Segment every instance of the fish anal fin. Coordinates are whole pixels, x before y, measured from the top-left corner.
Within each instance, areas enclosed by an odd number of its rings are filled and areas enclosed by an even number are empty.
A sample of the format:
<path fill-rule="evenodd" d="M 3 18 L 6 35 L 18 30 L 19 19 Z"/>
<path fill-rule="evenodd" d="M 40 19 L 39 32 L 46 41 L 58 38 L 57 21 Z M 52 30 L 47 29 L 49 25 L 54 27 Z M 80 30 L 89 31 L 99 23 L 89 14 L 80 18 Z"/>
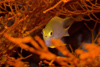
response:
<path fill-rule="evenodd" d="M 55 48 L 55 46 L 53 45 L 51 45 L 50 48 Z"/>
<path fill-rule="evenodd" d="M 66 34 L 62 37 L 71 36 L 68 34 Z"/>

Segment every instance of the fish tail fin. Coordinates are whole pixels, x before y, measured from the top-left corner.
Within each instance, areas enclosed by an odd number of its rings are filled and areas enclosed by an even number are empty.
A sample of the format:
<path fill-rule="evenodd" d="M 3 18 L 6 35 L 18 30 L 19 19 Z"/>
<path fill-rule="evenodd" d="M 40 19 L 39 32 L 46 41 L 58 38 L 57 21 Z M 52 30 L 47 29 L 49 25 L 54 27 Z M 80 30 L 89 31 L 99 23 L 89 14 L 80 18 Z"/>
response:
<path fill-rule="evenodd" d="M 73 18 L 68 17 L 66 18 L 65 18 L 63 22 L 63 26 L 65 30 L 67 30 L 71 27 L 70 26 L 76 21 L 72 19 Z"/>

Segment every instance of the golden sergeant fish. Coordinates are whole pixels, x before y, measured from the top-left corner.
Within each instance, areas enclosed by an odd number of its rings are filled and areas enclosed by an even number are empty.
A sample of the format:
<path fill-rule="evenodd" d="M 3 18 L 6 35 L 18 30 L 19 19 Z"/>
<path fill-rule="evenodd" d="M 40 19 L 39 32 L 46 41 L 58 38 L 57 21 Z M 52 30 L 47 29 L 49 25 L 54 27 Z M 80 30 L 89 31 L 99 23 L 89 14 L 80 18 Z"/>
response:
<path fill-rule="evenodd" d="M 71 19 L 69 18 L 71 17 L 68 17 L 64 19 L 63 19 L 59 17 L 56 16 L 51 19 L 43 30 L 43 38 L 47 47 L 54 48 L 56 47 L 52 45 L 54 44 L 51 43 L 51 39 L 53 38 L 58 39 L 60 39 L 64 36 L 69 36 L 68 31 L 68 30 L 74 21 Z M 63 27 L 66 26 L 66 28 Z"/>

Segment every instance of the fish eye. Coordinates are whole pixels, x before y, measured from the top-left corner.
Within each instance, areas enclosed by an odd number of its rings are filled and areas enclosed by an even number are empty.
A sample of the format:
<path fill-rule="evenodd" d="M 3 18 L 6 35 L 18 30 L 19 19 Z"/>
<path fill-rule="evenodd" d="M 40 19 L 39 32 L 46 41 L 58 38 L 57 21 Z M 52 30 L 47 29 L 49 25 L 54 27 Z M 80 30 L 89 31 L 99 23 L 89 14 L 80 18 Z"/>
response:
<path fill-rule="evenodd" d="M 45 37 L 47 37 L 46 35 Z"/>
<path fill-rule="evenodd" d="M 50 35 L 52 35 L 52 32 L 50 32 Z"/>

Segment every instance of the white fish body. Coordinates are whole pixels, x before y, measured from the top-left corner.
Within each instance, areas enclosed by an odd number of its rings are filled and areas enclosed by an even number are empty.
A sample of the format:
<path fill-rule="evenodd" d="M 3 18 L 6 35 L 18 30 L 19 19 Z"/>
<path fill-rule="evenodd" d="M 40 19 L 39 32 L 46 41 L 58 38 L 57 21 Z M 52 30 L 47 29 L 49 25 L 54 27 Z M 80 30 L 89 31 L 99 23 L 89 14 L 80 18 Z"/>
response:
<path fill-rule="evenodd" d="M 64 22 L 68 20 L 66 19 L 69 19 L 69 17 L 65 19 L 63 19 L 59 17 L 55 16 L 57 17 L 55 17 L 51 19 L 43 30 L 43 38 L 45 42 L 46 45 L 51 48 L 55 48 L 55 45 L 54 47 L 52 43 L 51 42 L 52 37 L 53 38 L 57 39 L 61 39 L 62 37 L 66 35 L 67 36 L 69 36 L 68 31 L 68 30 L 70 26 L 68 26 L 65 30 L 64 27 Z"/>

